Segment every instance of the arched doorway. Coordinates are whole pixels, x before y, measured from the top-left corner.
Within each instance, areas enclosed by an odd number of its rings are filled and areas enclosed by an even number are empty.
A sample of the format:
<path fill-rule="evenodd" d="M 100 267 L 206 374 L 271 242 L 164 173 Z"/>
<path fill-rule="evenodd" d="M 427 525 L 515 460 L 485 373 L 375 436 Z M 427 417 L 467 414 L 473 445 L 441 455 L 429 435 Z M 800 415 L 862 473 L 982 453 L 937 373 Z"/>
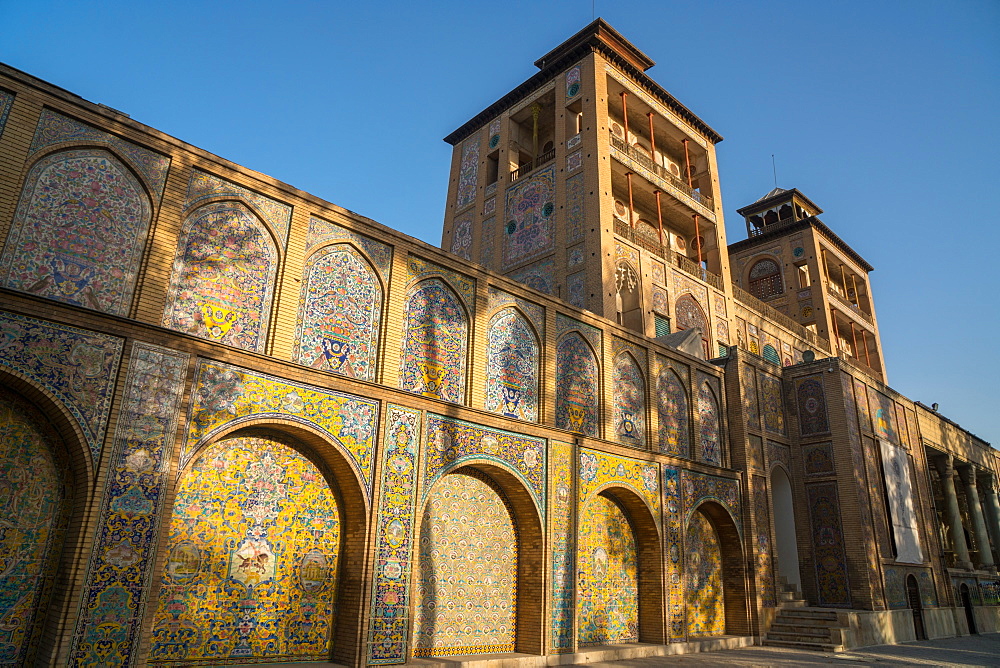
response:
<path fill-rule="evenodd" d="M 789 478 L 783 468 L 776 466 L 772 471 L 770 481 L 776 546 L 777 552 L 778 575 L 786 582 L 795 587 L 797 592 L 801 592 L 801 579 L 799 571 L 799 562 L 792 490 Z"/>
<path fill-rule="evenodd" d="M 35 652 L 46 620 L 46 612 L 52 608 L 52 596 L 72 508 L 72 475 L 62 442 L 42 413 L 15 393 L 0 386 L 0 483 L 0 586 L 0 624 L 5 631 L 0 638 L 0 665 L 33 665 L 44 662 Z"/>
<path fill-rule="evenodd" d="M 541 654 L 542 588 L 541 552 L 542 526 L 535 503 L 516 476 L 498 466 L 478 463 L 456 469 L 439 478 L 428 492 L 420 522 L 414 593 L 413 656 L 449 656 L 508 652 Z"/>
<path fill-rule="evenodd" d="M 745 562 L 741 537 L 732 515 L 717 501 L 705 501 L 689 514 L 685 537 L 685 599 L 687 610 L 687 635 L 692 638 L 724 635 L 746 635 L 750 633 Z"/>
<path fill-rule="evenodd" d="M 978 634 L 973 607 L 970 589 L 967 584 L 962 583 L 960 587 L 960 594 L 961 602 L 965 612 L 968 628 L 970 634 Z"/>
<path fill-rule="evenodd" d="M 323 469 L 302 453 L 297 442 L 276 434 L 250 430 L 237 432 L 204 448 L 180 479 L 175 499 L 149 653 L 150 663 L 188 661 L 218 664 L 289 660 L 330 660 L 343 558 L 345 505 Z M 349 616 L 353 605 L 341 606 L 341 615 Z"/>
<path fill-rule="evenodd" d="M 906 580 L 907 606 L 912 610 L 915 634 L 916 640 L 926 640 L 926 635 L 922 614 L 922 603 L 918 584 L 916 578 L 913 574 L 908 574 Z"/>

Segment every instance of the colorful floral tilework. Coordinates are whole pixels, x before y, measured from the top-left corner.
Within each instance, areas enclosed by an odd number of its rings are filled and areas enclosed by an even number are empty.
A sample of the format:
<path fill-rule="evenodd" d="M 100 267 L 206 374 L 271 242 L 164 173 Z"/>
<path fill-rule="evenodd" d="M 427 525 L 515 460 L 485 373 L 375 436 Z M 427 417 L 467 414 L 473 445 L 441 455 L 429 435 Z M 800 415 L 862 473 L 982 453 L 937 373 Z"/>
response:
<path fill-rule="evenodd" d="M 871 417 L 868 400 L 867 386 L 861 381 L 855 378 L 853 382 L 854 395 L 856 399 L 860 424 L 862 430 L 869 432 L 872 430 Z"/>
<path fill-rule="evenodd" d="M 35 383 L 49 392 L 73 415 L 90 451 L 95 466 L 99 460 L 110 410 L 114 384 L 123 348 L 123 340 L 116 337 L 0 311 L 0 364 Z"/>
<path fill-rule="evenodd" d="M 297 363 L 355 378 L 374 381 L 375 376 L 383 298 L 382 286 L 375 272 L 364 256 L 349 244 L 336 244 L 322 248 L 306 261 L 294 350 Z"/>
<path fill-rule="evenodd" d="M 683 496 L 683 501 L 689 521 L 692 514 L 702 502 L 709 500 L 718 502 L 730 513 L 737 528 L 742 532 L 741 496 L 738 479 L 726 478 L 682 470 L 681 477 Z"/>
<path fill-rule="evenodd" d="M 115 665 L 127 666 L 136 663 L 143 617 L 152 586 L 151 577 L 161 524 L 169 460 L 173 456 L 177 421 L 181 413 L 184 386 L 190 355 L 140 342 L 135 342 L 132 347 L 122 403 L 111 452 L 111 471 L 101 504 L 96 540 L 91 552 L 82 605 L 69 662 L 73 666 Z"/>
<path fill-rule="evenodd" d="M 877 438 L 883 438 L 894 443 L 898 442 L 897 435 L 894 423 L 895 418 L 892 400 L 877 391 L 873 388 L 868 388 L 868 397 L 871 408 L 873 430 Z"/>
<path fill-rule="evenodd" d="M 551 441 L 549 448 L 549 481 L 551 492 L 549 496 L 550 537 L 551 553 L 551 575 L 552 599 L 550 624 L 551 630 L 551 645 L 557 653 L 572 652 L 575 603 L 576 599 L 574 586 L 576 581 L 575 568 L 575 539 L 573 535 L 574 483 L 574 445 Z"/>
<path fill-rule="evenodd" d="M 496 197 L 491 197 L 485 201 L 483 209 L 483 216 L 489 216 L 495 214 L 496 208 Z"/>
<path fill-rule="evenodd" d="M 583 264 L 585 260 L 585 249 L 583 245 L 579 245 L 568 250 L 567 255 L 567 266 L 570 268 Z"/>
<path fill-rule="evenodd" d="M 545 309 L 539 305 L 506 292 L 490 285 L 487 291 L 488 309 L 493 310 L 506 305 L 516 306 L 528 319 L 539 336 L 543 336 L 545 331 Z"/>
<path fill-rule="evenodd" d="M 803 467 L 806 475 L 827 475 L 835 473 L 832 443 L 821 443 L 802 446 Z"/>
<path fill-rule="evenodd" d="M 514 650 L 516 623 L 518 536 L 509 506 L 504 496 L 488 477 L 467 470 L 446 475 L 434 484 L 426 502 L 420 527 L 418 572 L 415 592 L 414 655 L 418 657 L 510 652 Z"/>
<path fill-rule="evenodd" d="M 308 458 L 285 443 L 266 438 L 241 437 L 222 440 L 206 449 L 180 479 L 167 546 L 167 554 L 151 636 L 150 663 L 186 666 L 198 663 L 328 660 L 335 608 L 342 527 L 337 499 L 321 471 Z"/>
<path fill-rule="evenodd" d="M 584 238 L 584 205 L 585 187 L 584 174 L 580 173 L 566 180 L 566 215 L 567 219 L 566 228 L 567 243 L 572 243 Z"/>
<path fill-rule="evenodd" d="M 566 96 L 567 100 L 576 97 L 581 91 L 581 66 L 577 65 L 566 72 Z"/>
<path fill-rule="evenodd" d="M 584 506 L 580 516 L 580 531 L 578 547 L 578 641 L 580 647 L 638 642 L 638 563 L 635 537 L 628 519 L 622 509 L 612 499 L 598 494 Z"/>
<path fill-rule="evenodd" d="M 747 426 L 757 429 L 761 428 L 757 389 L 756 382 L 756 374 L 754 368 L 748 365 L 740 365 L 740 372 L 741 385 L 743 396 L 743 400 L 744 414 L 746 418 Z"/>
<path fill-rule="evenodd" d="M 494 254 L 496 230 L 496 216 L 491 216 L 482 222 L 482 228 L 480 244 L 480 264 L 488 268 L 494 268 Z"/>
<path fill-rule="evenodd" d="M 452 289 L 456 291 L 463 300 L 470 313 L 475 300 L 476 285 L 475 280 L 431 262 L 415 256 L 409 256 L 407 268 L 410 285 L 420 279 L 431 277 L 438 277 L 447 282 Z"/>
<path fill-rule="evenodd" d="M 463 403 L 465 396 L 465 382 L 469 321 L 466 312 L 456 294 L 441 279 L 429 278 L 413 285 L 407 296 L 404 315 L 405 331 L 400 364 L 399 386 L 403 390 L 456 403 Z"/>
<path fill-rule="evenodd" d="M 0 387 L 0 478 L 3 482 L 3 504 L 0 508 L 0 526 L 2 530 L 0 546 L 0 618 L 3 624 L 3 633 L 0 637 L 0 665 L 9 666 L 37 665 L 34 659 L 60 562 L 60 555 L 72 506 L 72 481 L 59 438 L 49 425 L 49 420 L 30 404 L 12 392 Z"/>
<path fill-rule="evenodd" d="M 626 445 L 644 449 L 646 442 L 646 388 L 643 370 L 646 366 L 646 351 L 619 339 L 613 339 L 612 344 L 614 359 L 614 364 L 612 372 L 613 418 L 616 440 Z"/>
<path fill-rule="evenodd" d="M 784 445 L 768 440 L 767 442 L 768 464 L 781 463 L 785 468 L 787 472 L 791 472 L 790 454 L 790 450 L 789 446 Z"/>
<path fill-rule="evenodd" d="M 427 442 L 423 472 L 425 494 L 441 476 L 459 466 L 476 461 L 485 461 L 500 464 L 519 478 L 536 502 L 540 515 L 544 517 L 546 505 L 545 500 L 546 440 L 490 428 L 438 415 L 427 414 Z"/>
<path fill-rule="evenodd" d="M 473 234 L 472 236 L 473 213 L 470 211 L 456 217 L 453 224 L 454 226 L 450 251 L 454 254 L 467 260 L 471 260 Z"/>
<path fill-rule="evenodd" d="M 385 664 L 404 663 L 407 657 L 408 619 L 415 514 L 417 461 L 420 436 L 420 411 L 389 404 L 386 411 L 384 445 L 381 450 L 382 464 L 381 494 L 375 536 L 376 552 L 368 642 L 368 664 Z"/>
<path fill-rule="evenodd" d="M 89 144 L 96 144 L 113 149 L 115 153 L 125 158 L 147 183 L 154 198 L 158 200 L 162 195 L 171 159 L 125 140 L 48 109 L 43 109 L 28 154 L 33 155 L 43 149 L 65 142 L 85 142 Z"/>
<path fill-rule="evenodd" d="M 456 208 L 460 209 L 475 201 L 476 194 L 479 159 L 480 140 L 478 134 L 466 140 L 463 145 L 459 176 L 459 181 L 456 199 Z"/>
<path fill-rule="evenodd" d="M 723 459 L 721 432 L 721 413 L 716 393 L 712 388 L 708 380 L 699 378 L 698 408 L 699 420 L 699 460 L 706 463 L 720 465 Z"/>
<path fill-rule="evenodd" d="M 668 315 L 668 308 L 669 298 L 666 289 L 654 285 L 652 288 L 652 294 L 653 310 L 662 315 Z"/>
<path fill-rule="evenodd" d="M 0 89 L 0 136 L 2 136 L 6 121 L 13 104 L 15 96 L 11 93 Z"/>
<path fill-rule="evenodd" d="M 555 167 L 551 166 L 538 171 L 528 178 L 519 181 L 506 190 L 503 256 L 504 263 L 508 265 L 519 264 L 550 251 L 554 248 L 555 203 Z"/>
<path fill-rule="evenodd" d="M 374 443 L 379 415 L 379 405 L 377 401 L 280 379 L 227 364 L 205 360 L 200 362 L 196 377 L 190 414 L 188 436 L 180 460 L 180 470 L 184 469 L 195 453 L 196 448 L 220 429 L 234 422 L 258 418 L 273 418 L 295 422 L 318 429 L 344 450 L 364 485 L 367 494 L 371 494 Z"/>
<path fill-rule="evenodd" d="M 500 141 L 501 118 L 496 118 L 489 124 L 488 131 L 489 138 L 488 143 L 488 147 L 490 151 L 498 148 Z"/>
<path fill-rule="evenodd" d="M 772 607 L 776 606 L 769 505 L 769 496 L 765 476 L 752 476 L 752 485 L 754 520 L 756 529 L 756 543 L 755 547 L 756 561 L 757 589 L 762 607 Z"/>
<path fill-rule="evenodd" d="M 568 288 L 568 300 L 570 304 L 581 309 L 586 309 L 586 272 L 581 271 L 571 275 L 567 278 Z"/>
<path fill-rule="evenodd" d="M 842 606 L 850 607 L 851 603 L 846 551 L 844 540 L 837 487 L 835 482 L 810 484 L 806 486 L 806 491 L 811 530 L 813 559 L 815 566 L 818 599 L 819 605 Z"/>
<path fill-rule="evenodd" d="M 27 176 L 0 264 L 5 287 L 116 315 L 127 315 L 132 302 L 133 291 L 151 220 L 152 206 L 144 188 L 128 168 L 109 152 L 97 149 L 61 151 L 47 155 L 33 165 Z"/>
<path fill-rule="evenodd" d="M 656 390 L 658 418 L 659 422 L 658 433 L 659 448 L 662 453 L 682 457 L 688 457 L 690 448 L 690 426 L 688 396 L 686 389 L 686 369 L 672 365 L 665 357 L 656 356 L 657 373 Z"/>
<path fill-rule="evenodd" d="M 227 180 L 220 178 L 197 169 L 193 169 L 189 180 L 185 208 L 189 210 L 214 198 L 237 198 L 248 204 L 255 213 L 261 216 L 280 241 L 280 245 L 283 249 L 287 241 L 292 212 L 292 207 Z"/>
<path fill-rule="evenodd" d="M 578 500 L 582 504 L 588 500 L 595 490 L 606 485 L 625 487 L 631 490 L 645 500 L 656 524 L 660 525 L 660 489 L 657 465 L 647 462 L 587 449 L 580 449 L 579 490 Z"/>
<path fill-rule="evenodd" d="M 814 375 L 796 380 L 796 392 L 800 430 L 802 436 L 806 436 L 829 433 L 830 429 L 827 412 L 825 393 L 822 380 L 822 375 Z"/>
<path fill-rule="evenodd" d="M 682 510 L 680 480 L 678 468 L 663 467 L 663 484 L 665 555 L 666 572 L 668 633 L 670 642 L 682 642 L 686 639 L 684 582 L 682 576 L 684 571 L 681 533 L 682 529 Z"/>
<path fill-rule="evenodd" d="M 708 304 L 708 291 L 706 287 L 692 280 L 679 270 L 676 269 L 672 271 L 674 293 L 679 296 L 686 292 L 692 295 L 701 309 L 701 304 Z"/>
<path fill-rule="evenodd" d="M 685 293 L 678 297 L 675 306 L 675 314 L 676 326 L 678 330 L 683 330 L 695 328 L 699 328 L 704 337 L 710 337 L 711 335 L 703 310 L 695 298 L 689 293 Z"/>
<path fill-rule="evenodd" d="M 759 378 L 759 384 L 764 424 L 765 429 L 769 432 L 781 435 L 785 434 L 785 419 L 781 383 L 781 379 L 760 371 Z"/>
<path fill-rule="evenodd" d="M 852 390 L 852 377 L 846 374 L 841 374 L 841 390 L 843 394 L 849 443 L 853 469 L 856 473 L 854 477 L 858 498 L 863 499 L 872 492 L 865 487 L 865 477 L 862 473 L 868 467 L 868 476 L 874 483 L 879 477 L 876 465 L 879 456 L 873 451 L 866 457 L 863 451 L 863 445 L 858 424 L 856 403 Z M 874 589 L 878 586 L 877 575 L 880 565 L 876 547 L 873 527 L 875 523 L 871 504 L 859 504 L 861 537 L 867 547 L 866 554 L 868 567 L 865 575 L 868 585 Z M 870 498 L 881 498 L 881 494 L 877 493 Z M 872 440 L 870 444 L 874 450 L 876 441 Z"/>
<path fill-rule="evenodd" d="M 189 214 L 182 229 L 174 262 L 163 320 L 164 326 L 202 338 L 251 351 L 263 352 L 278 262 L 278 254 L 271 237 L 255 214 L 240 202 L 226 201 L 204 205 Z"/>
<path fill-rule="evenodd" d="M 599 382 L 597 361 L 593 350 L 578 332 L 573 331 L 568 333 L 558 340 L 556 354 L 556 425 L 560 428 L 593 436 L 598 436 Z"/>
<path fill-rule="evenodd" d="M 512 418 L 534 422 L 538 420 L 540 371 L 539 367 L 540 349 L 538 340 L 530 325 L 515 307 L 505 307 L 490 318 L 488 326 L 487 341 L 487 363 L 485 387 L 485 409 Z"/>
<path fill-rule="evenodd" d="M 567 332 L 574 330 L 578 331 L 591 345 L 595 351 L 599 354 L 602 349 L 602 331 L 598 328 L 557 312 L 556 317 L 556 337 L 560 338 Z"/>
<path fill-rule="evenodd" d="M 687 615 L 687 631 L 690 638 L 718 636 L 725 634 L 725 616 L 722 575 L 722 558 L 719 540 L 715 530 L 707 518 L 701 512 L 697 512 L 690 518 L 685 538 L 685 547 L 686 551 L 685 568 Z"/>
<path fill-rule="evenodd" d="M 566 171 L 571 172 L 576 170 L 583 166 L 582 151 L 578 150 L 568 155 L 566 159 Z"/>
<path fill-rule="evenodd" d="M 555 294 L 554 277 L 555 262 L 551 257 L 532 264 L 513 272 L 507 274 L 509 278 L 545 294 Z"/>
<path fill-rule="evenodd" d="M 359 234 L 341 226 L 313 216 L 310 220 L 306 243 L 307 249 L 314 250 L 318 245 L 347 241 L 362 249 L 367 259 L 378 272 L 382 279 L 384 284 L 388 285 L 390 277 L 393 253 L 392 247 L 364 235 Z"/>

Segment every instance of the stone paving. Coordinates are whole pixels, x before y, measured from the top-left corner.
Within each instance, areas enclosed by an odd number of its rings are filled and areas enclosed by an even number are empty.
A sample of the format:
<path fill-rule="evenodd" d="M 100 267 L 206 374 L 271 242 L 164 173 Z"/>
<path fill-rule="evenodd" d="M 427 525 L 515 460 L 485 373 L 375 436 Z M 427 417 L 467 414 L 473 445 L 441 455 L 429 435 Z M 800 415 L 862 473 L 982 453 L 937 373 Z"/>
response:
<path fill-rule="evenodd" d="M 849 666 L 873 665 L 890 667 L 901 666 L 1000 666 L 1000 634 L 994 633 L 915 642 L 905 644 L 876 646 L 835 653 L 813 652 L 782 648 L 757 646 L 740 649 L 585 664 L 590 668 L 653 668 L 672 665 L 696 665 L 708 667 L 725 666 L 746 666 L 750 667 L 834 665 Z"/>

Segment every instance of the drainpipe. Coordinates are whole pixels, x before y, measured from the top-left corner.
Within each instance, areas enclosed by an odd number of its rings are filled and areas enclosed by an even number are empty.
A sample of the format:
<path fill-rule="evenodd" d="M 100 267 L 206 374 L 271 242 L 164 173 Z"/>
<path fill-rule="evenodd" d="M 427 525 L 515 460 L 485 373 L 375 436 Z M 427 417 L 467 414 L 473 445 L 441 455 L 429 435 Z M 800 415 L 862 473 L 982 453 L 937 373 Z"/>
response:
<path fill-rule="evenodd" d="M 629 206 L 629 218 L 630 226 L 633 230 L 635 226 L 635 218 L 633 202 L 632 178 L 632 173 L 628 172 L 626 175 L 628 184 Z"/>
<path fill-rule="evenodd" d="M 656 199 L 658 219 L 658 226 L 659 240 L 661 247 L 663 244 L 663 235 L 662 214 L 660 197 L 661 191 L 655 189 L 654 194 Z"/>

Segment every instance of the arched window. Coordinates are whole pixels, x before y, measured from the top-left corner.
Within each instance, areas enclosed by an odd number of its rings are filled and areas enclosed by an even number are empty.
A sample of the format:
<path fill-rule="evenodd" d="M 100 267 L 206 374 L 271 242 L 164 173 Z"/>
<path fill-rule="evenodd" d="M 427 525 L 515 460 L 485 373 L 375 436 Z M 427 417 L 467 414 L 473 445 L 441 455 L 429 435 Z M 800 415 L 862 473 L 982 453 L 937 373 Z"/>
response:
<path fill-rule="evenodd" d="M 763 349 L 762 355 L 766 360 L 775 364 L 781 364 L 781 360 L 779 355 L 776 349 L 770 344 L 766 344 Z"/>
<path fill-rule="evenodd" d="M 760 299 L 766 299 L 782 294 L 783 290 L 779 264 L 772 259 L 761 259 L 751 267 L 749 278 L 749 290 L 752 295 Z"/>
<path fill-rule="evenodd" d="M 678 298 L 675 307 L 675 313 L 676 329 L 680 331 L 696 327 L 701 329 L 703 349 L 706 359 L 710 358 L 709 343 L 708 337 L 710 333 L 705 315 L 703 310 L 695 298 L 689 293 L 685 293 Z"/>

